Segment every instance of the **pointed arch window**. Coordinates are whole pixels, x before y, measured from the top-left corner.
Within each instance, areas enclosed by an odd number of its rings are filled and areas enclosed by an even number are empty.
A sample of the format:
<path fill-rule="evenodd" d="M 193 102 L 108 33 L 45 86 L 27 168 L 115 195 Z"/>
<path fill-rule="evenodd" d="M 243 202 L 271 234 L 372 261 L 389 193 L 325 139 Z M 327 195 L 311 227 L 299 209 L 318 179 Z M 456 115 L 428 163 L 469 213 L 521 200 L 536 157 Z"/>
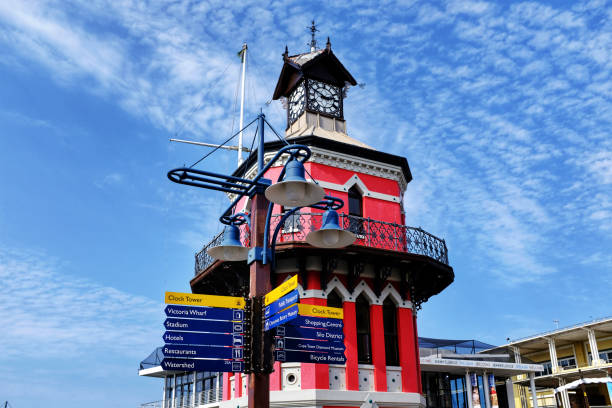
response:
<path fill-rule="evenodd" d="M 356 300 L 356 316 L 358 356 L 358 363 L 363 364 L 371 364 L 372 362 L 371 340 L 370 321 L 370 306 L 368 301 L 362 293 Z"/>
<path fill-rule="evenodd" d="M 358 236 L 358 238 L 362 239 L 365 233 L 364 229 L 363 220 L 363 199 L 360 191 L 359 191 L 354 184 L 348 191 L 349 223 L 349 230 Z"/>
<path fill-rule="evenodd" d="M 343 300 L 336 290 L 333 290 L 328 294 L 327 299 L 327 306 L 330 307 L 342 308 L 343 306 Z"/>
<path fill-rule="evenodd" d="M 386 364 L 388 366 L 399 366 L 398 340 L 397 319 L 397 308 L 393 301 L 388 296 L 383 303 L 383 320 L 385 344 Z"/>

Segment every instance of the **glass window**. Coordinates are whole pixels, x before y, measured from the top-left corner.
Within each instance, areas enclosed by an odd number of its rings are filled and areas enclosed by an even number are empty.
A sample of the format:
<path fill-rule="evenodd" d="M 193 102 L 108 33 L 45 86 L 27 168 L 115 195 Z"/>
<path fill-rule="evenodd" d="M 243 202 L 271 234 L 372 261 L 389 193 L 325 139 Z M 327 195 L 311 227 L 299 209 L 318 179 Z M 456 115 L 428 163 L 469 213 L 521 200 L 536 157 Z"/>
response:
<path fill-rule="evenodd" d="M 358 363 L 365 364 L 371 364 L 372 360 L 370 326 L 370 310 L 369 312 L 370 305 L 363 294 L 356 299 L 356 316 L 358 351 Z"/>
<path fill-rule="evenodd" d="M 338 293 L 336 292 L 338 291 L 333 290 L 332 292 L 328 294 L 327 301 L 327 306 L 332 307 L 342 308 L 343 307 L 343 303 L 342 299 Z"/>
<path fill-rule="evenodd" d="M 399 364 L 398 342 L 397 325 L 397 308 L 391 299 L 388 296 L 383 303 L 383 320 L 385 344 L 386 364 L 388 366 L 398 366 Z"/>
<path fill-rule="evenodd" d="M 354 186 L 349 189 L 348 193 L 349 205 L 349 214 L 361 217 L 363 216 L 363 212 L 362 197 L 360 193 L 355 186 Z"/>

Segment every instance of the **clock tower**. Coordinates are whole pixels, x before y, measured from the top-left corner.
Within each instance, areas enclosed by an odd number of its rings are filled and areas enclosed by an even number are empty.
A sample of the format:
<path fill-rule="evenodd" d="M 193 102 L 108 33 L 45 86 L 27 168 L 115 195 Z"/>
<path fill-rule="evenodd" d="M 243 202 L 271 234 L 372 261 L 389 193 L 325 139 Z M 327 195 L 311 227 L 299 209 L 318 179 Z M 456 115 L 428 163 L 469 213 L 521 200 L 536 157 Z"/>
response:
<path fill-rule="evenodd" d="M 288 138 L 301 136 L 314 135 L 347 143 L 346 125 L 344 120 L 343 101 L 348 87 L 356 85 L 356 81 L 331 50 L 331 44 L 328 37 L 325 49 L 317 49 L 313 39 L 310 52 L 290 56 L 286 47 L 283 57 L 283 67 L 273 95 L 273 100 L 282 99 L 287 111 L 287 123 L 286 134 Z M 351 144 L 360 144 L 364 147 L 368 146 L 351 139 Z"/>

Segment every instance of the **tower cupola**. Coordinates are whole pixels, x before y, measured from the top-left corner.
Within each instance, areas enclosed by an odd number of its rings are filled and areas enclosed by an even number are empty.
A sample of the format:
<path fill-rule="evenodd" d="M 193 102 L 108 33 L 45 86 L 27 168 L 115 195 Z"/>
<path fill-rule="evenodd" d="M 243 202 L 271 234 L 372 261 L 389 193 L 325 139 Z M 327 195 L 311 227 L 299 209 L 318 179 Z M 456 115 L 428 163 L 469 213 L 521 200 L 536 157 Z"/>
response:
<path fill-rule="evenodd" d="M 325 48 L 317 49 L 313 31 L 313 39 L 310 44 L 310 51 L 305 53 L 290 56 L 286 47 L 283 57 L 283 67 L 273 95 L 274 100 L 283 98 L 287 111 L 287 122 L 286 137 L 313 135 L 344 141 L 346 137 L 346 127 L 344 117 L 344 100 L 347 88 L 358 83 L 331 50 L 331 43 L 328 37 Z"/>

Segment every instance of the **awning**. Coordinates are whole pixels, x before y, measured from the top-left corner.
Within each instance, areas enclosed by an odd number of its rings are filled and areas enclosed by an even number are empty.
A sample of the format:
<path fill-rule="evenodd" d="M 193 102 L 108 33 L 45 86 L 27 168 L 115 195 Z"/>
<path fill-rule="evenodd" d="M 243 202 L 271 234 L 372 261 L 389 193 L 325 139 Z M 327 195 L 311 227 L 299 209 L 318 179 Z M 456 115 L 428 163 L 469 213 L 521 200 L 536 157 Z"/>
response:
<path fill-rule="evenodd" d="M 603 377 L 601 378 L 586 378 L 573 381 L 567 384 L 554 389 L 555 394 L 556 393 L 571 389 L 577 388 L 579 385 L 584 384 L 610 383 L 612 383 L 612 379 L 609 377 Z"/>

